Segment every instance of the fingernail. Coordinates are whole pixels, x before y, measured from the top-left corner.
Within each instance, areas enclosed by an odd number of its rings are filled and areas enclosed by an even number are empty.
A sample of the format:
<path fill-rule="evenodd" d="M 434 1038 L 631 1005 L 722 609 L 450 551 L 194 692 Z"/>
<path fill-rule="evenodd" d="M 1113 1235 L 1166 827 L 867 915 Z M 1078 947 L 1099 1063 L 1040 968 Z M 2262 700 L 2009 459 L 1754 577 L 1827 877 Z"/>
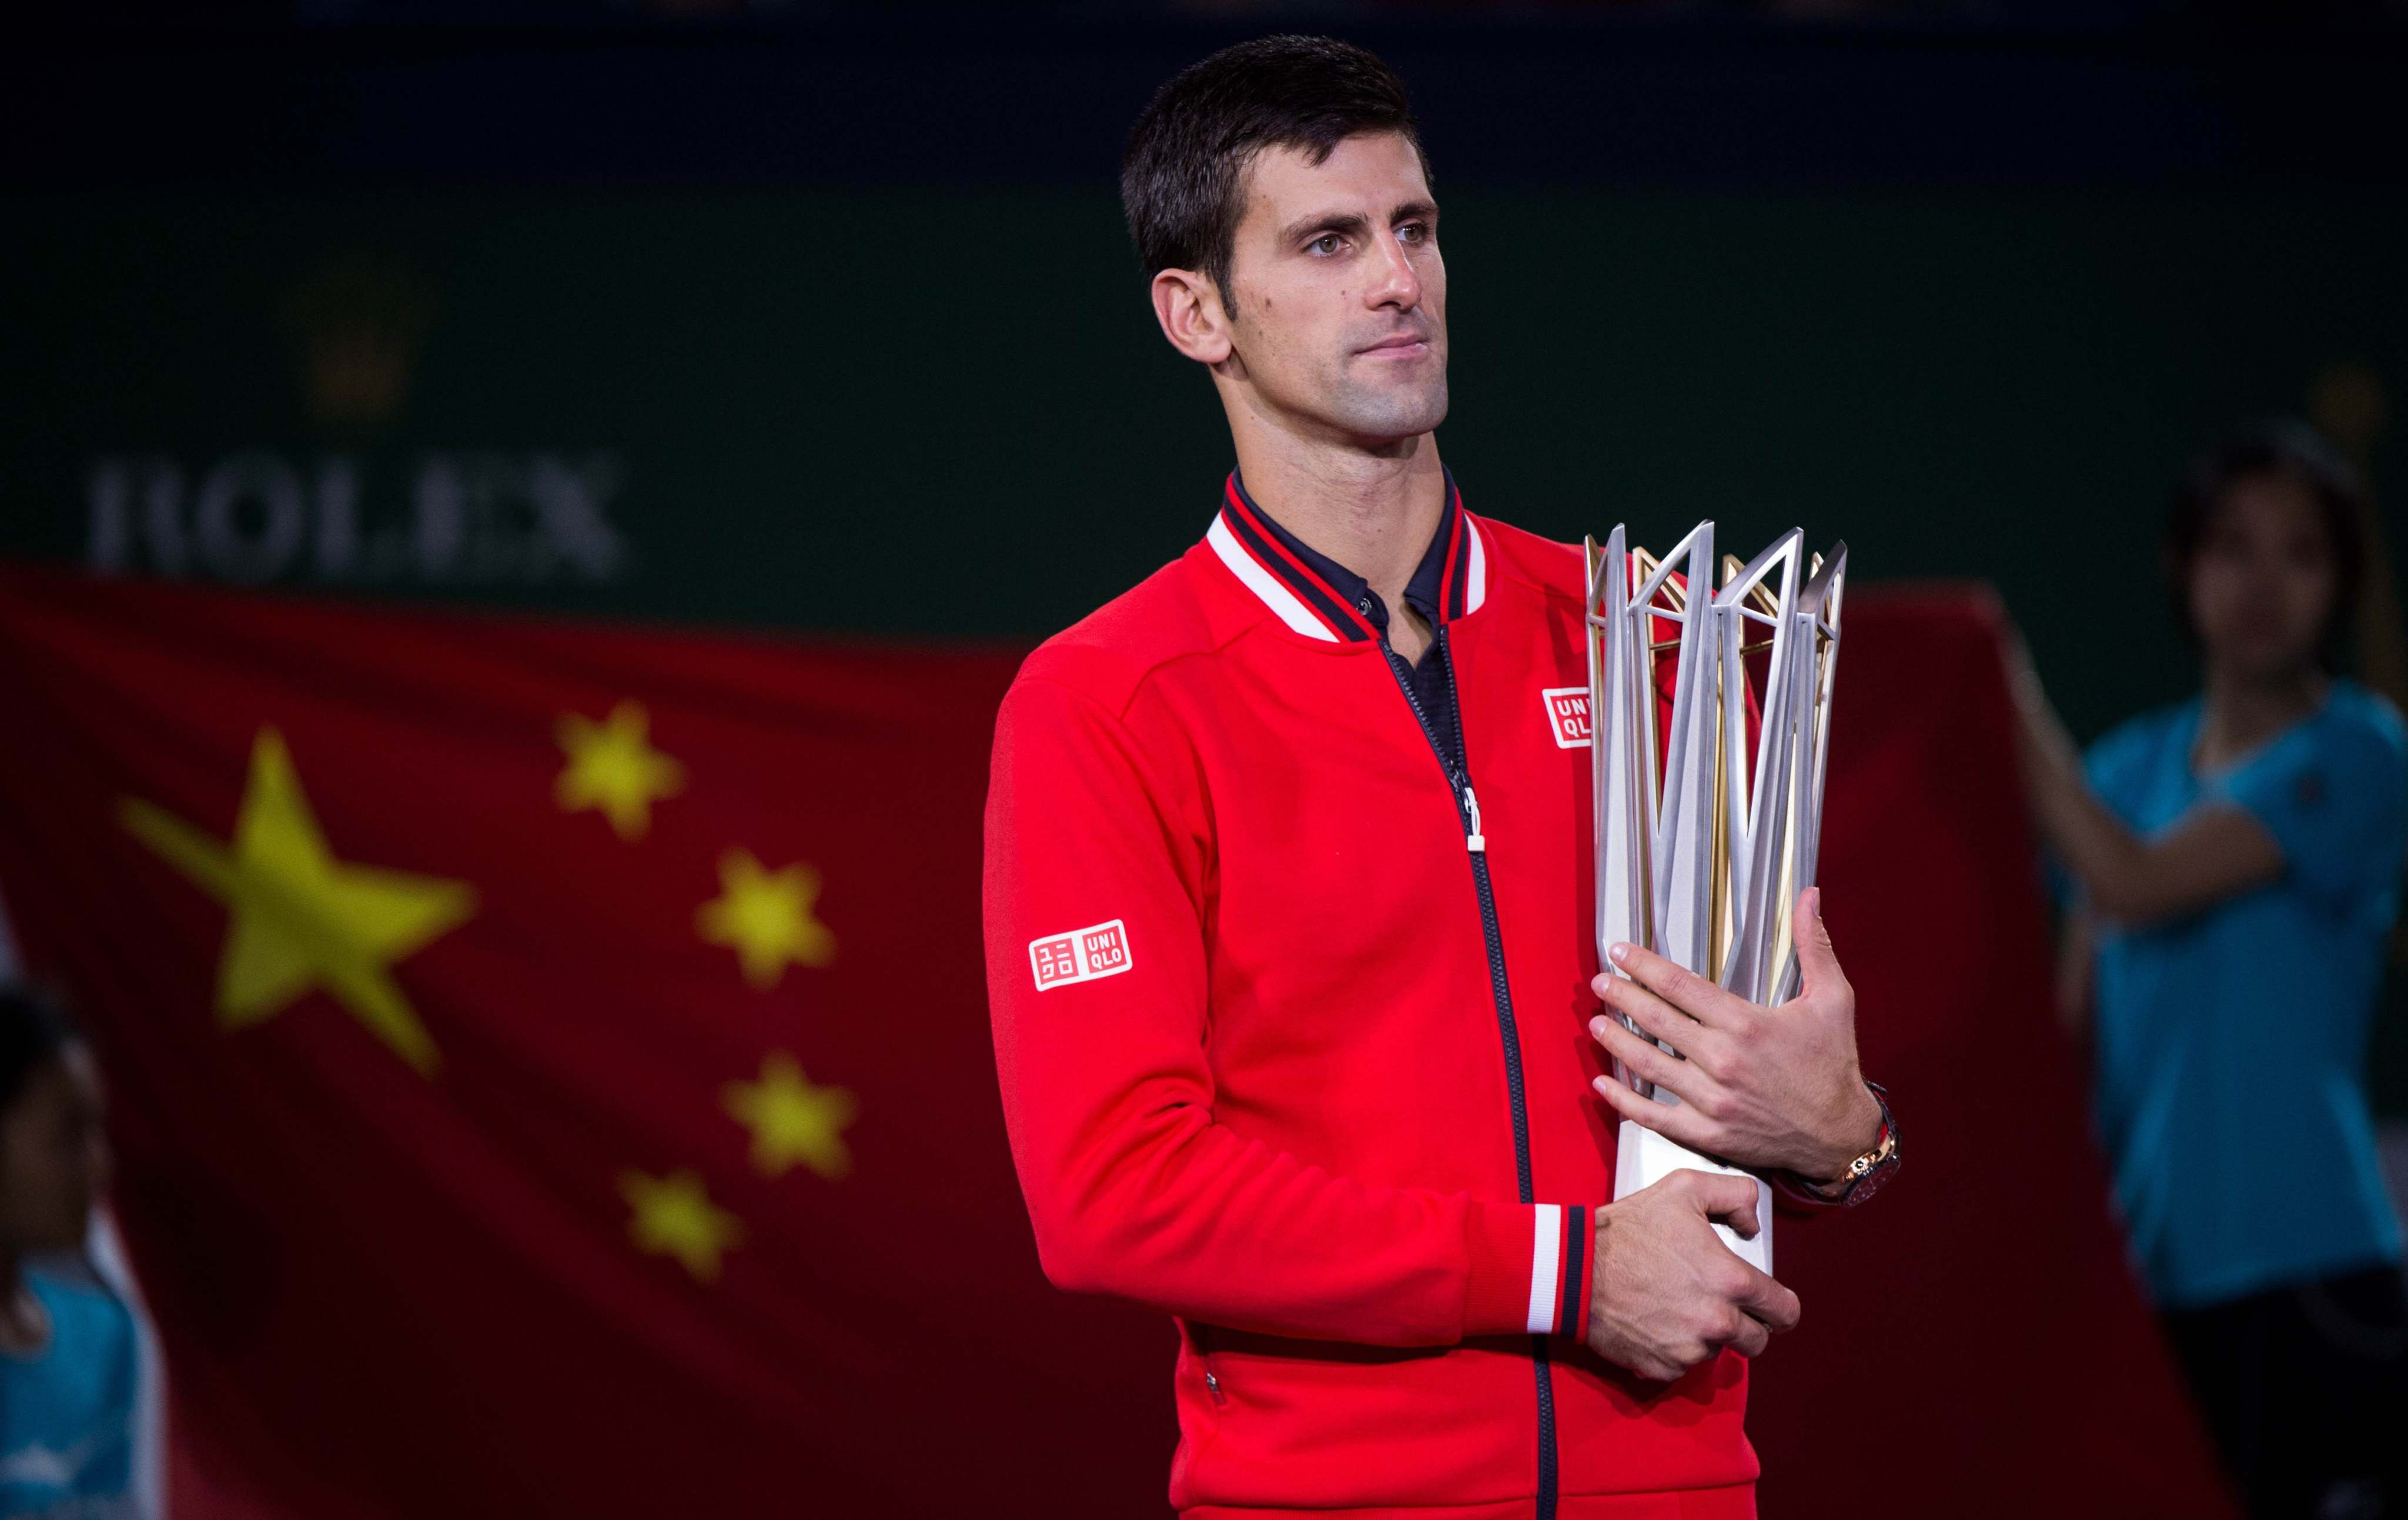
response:
<path fill-rule="evenodd" d="M 1592 1086 L 1602 1095 L 1607 1090 L 1608 1079 L 1602 1076 L 1592 1078 Z"/>
<path fill-rule="evenodd" d="M 1820 887 L 1814 887 L 1808 890 L 1808 911 L 1810 917 L 1820 920 Z"/>
<path fill-rule="evenodd" d="M 1617 942 L 1610 947 L 1608 952 L 1610 959 L 1619 966 L 1626 962 L 1629 949 L 1628 944 Z"/>
<path fill-rule="evenodd" d="M 1601 1040 L 1605 1037 L 1606 1021 L 1602 1015 L 1591 1018 L 1588 1025 L 1589 1031 L 1593 1037 Z"/>

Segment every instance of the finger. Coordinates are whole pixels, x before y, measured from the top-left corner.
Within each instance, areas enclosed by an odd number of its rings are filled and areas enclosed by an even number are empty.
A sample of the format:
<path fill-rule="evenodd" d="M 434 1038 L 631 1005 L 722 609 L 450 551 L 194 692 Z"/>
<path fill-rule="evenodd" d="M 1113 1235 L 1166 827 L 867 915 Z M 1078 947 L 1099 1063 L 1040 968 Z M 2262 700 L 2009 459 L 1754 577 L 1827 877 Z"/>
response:
<path fill-rule="evenodd" d="M 1689 1149 L 1703 1152 L 1711 1140 L 1707 1123 L 1689 1106 L 1670 1104 L 1641 1095 L 1624 1083 L 1607 1076 L 1593 1079 L 1593 1086 L 1621 1116 Z"/>
<path fill-rule="evenodd" d="M 1803 1308 L 1795 1292 L 1752 1266 L 1743 1265 L 1748 1275 L 1748 1287 L 1735 1301 L 1744 1313 L 1762 1323 L 1772 1332 L 1783 1333 L 1796 1327 Z"/>
<path fill-rule="evenodd" d="M 1691 1204 L 1706 1218 L 1730 1226 L 1744 1238 L 1753 1238 L 1758 1228 L 1757 1212 L 1758 1194 L 1756 1182 L 1752 1176 L 1686 1168 L 1674 1171 L 1665 1182 L 1679 1185 Z"/>
<path fill-rule="evenodd" d="M 1598 994 L 1608 1006 L 1631 1017 L 1645 1031 L 1682 1049 L 1687 1043 L 1687 1037 L 1701 1033 L 1702 1025 L 1635 981 L 1602 973 L 1598 980 Z"/>
<path fill-rule="evenodd" d="M 1683 1013 L 1711 1027 L 1733 1022 L 1735 1016 L 1752 1006 L 1714 983 L 1640 946 L 1618 943 L 1609 947 L 1609 958 L 1638 982 Z"/>
<path fill-rule="evenodd" d="M 1768 1326 L 1751 1315 L 1742 1312 L 1738 1317 L 1739 1322 L 1736 1331 L 1726 1342 L 1728 1347 L 1744 1356 L 1752 1358 L 1760 1355 L 1767 1349 L 1771 1332 Z"/>
<path fill-rule="evenodd" d="M 1707 1218 L 1727 1225 L 1744 1239 L 1753 1239 L 1759 1231 L 1759 1188 L 1752 1176 L 1688 1169 L 1685 1174 L 1697 1178 L 1695 1197 Z"/>
<path fill-rule="evenodd" d="M 1591 1021 L 1591 1034 L 1628 1070 L 1647 1082 L 1666 1088 L 1686 1102 L 1702 1075 L 1647 1039 L 1632 1032 L 1612 1017 L 1599 1015 Z"/>
<path fill-rule="evenodd" d="M 1794 936 L 1801 977 L 1801 997 L 1813 997 L 1822 989 L 1842 989 L 1848 986 L 1821 911 L 1819 887 L 1809 887 L 1799 894 L 1793 911 Z"/>

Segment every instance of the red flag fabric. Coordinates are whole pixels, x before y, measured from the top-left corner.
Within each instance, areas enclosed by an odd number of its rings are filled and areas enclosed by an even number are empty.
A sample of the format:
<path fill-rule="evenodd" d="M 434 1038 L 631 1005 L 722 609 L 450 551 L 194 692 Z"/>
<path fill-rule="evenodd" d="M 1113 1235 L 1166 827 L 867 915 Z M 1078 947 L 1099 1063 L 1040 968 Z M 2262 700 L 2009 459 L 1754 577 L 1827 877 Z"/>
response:
<path fill-rule="evenodd" d="M 989 1047 L 977 919 L 979 825 L 992 715 L 1017 654 L 819 646 L 336 607 L 26 572 L 0 578 L 0 884 L 33 968 L 62 982 L 99 1034 L 113 1097 L 122 1222 L 166 1341 L 176 1436 L 203 1480 L 290 1516 L 941 1513 L 1009 1496 L 1004 1507 L 1121 1513 L 1159 1497 L 1173 1436 L 1167 1398 L 1124 1398 L 1133 1369 L 1165 1366 L 1172 1337 L 1153 1317 L 1063 1298 L 1039 1273 L 1005 1148 Z"/>
<path fill-rule="evenodd" d="M 97 1034 L 113 1094 L 121 1218 L 165 1341 L 181 1517 L 1160 1513 L 1171 1444 L 1167 1321 L 1054 1291 L 1040 1277 L 1005 1148 L 986 1027 L 977 919 L 979 826 L 992 716 L 1018 652 L 748 638 L 259 596 L 0 568 L 0 884 L 31 968 L 62 983 Z M 2074 1078 L 2049 1021 L 2044 927 L 2014 791 L 1994 620 L 1963 595 L 1851 599 L 1825 838 L 1828 913 L 1860 997 L 1867 1068 L 1892 1084 L 1911 1159 L 1901 1181 L 1863 1212 L 1783 1226 L 1779 1261 L 1809 1312 L 1753 1380 L 1768 1513 L 2225 1513 L 2203 1453 L 2122 1261 Z"/>

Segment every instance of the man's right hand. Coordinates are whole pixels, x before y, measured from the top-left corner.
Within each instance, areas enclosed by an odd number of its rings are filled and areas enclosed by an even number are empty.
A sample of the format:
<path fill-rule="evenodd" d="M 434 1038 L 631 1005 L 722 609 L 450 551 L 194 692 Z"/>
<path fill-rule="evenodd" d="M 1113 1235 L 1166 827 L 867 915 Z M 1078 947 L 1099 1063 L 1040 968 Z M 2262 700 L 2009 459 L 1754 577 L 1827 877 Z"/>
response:
<path fill-rule="evenodd" d="M 1747 1239 L 1758 1233 L 1757 1185 L 1752 1178 L 1681 1169 L 1639 1192 L 1596 1211 L 1592 1298 L 1587 1345 L 1598 1355 L 1648 1379 L 1670 1382 L 1728 1347 L 1751 1357 L 1764 1350 L 1770 1334 L 1794 1328 L 1801 1310 L 1795 1293 L 1733 1254 L 1713 1232 L 1712 1222 L 1725 1223 Z"/>

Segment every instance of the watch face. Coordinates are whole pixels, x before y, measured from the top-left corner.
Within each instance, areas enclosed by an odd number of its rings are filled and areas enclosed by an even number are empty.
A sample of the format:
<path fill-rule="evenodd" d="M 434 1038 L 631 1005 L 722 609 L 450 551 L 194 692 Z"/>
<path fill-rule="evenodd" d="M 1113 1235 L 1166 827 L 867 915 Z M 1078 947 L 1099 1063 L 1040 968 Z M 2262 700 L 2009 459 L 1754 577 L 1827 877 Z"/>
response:
<path fill-rule="evenodd" d="M 1894 1152 L 1892 1156 L 1882 1164 L 1872 1169 L 1851 1187 L 1845 1201 L 1852 1206 L 1864 1202 L 1876 1194 L 1899 1168 Z"/>
<path fill-rule="evenodd" d="M 1846 1186 L 1841 1197 L 1845 1203 L 1852 1206 L 1870 1199 L 1899 1167 L 1899 1139 L 1896 1126 L 1889 1110 L 1885 1091 L 1878 1084 L 1867 1083 L 1881 1108 L 1883 1124 L 1874 1147 L 1850 1163 L 1846 1178 Z"/>

